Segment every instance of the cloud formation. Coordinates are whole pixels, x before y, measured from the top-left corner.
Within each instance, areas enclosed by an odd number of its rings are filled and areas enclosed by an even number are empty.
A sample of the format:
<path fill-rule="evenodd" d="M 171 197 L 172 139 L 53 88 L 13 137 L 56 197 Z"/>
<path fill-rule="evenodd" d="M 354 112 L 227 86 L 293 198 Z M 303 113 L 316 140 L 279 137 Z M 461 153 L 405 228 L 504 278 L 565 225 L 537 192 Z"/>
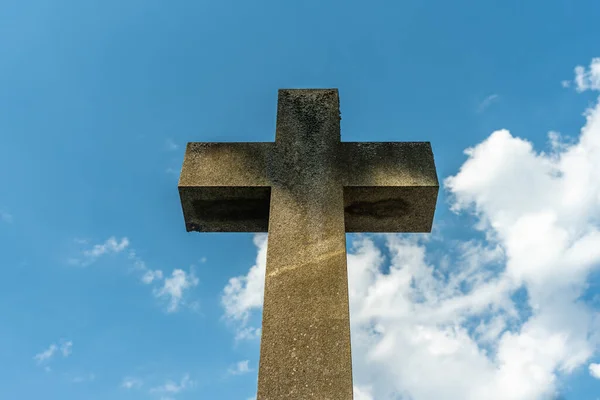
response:
<path fill-rule="evenodd" d="M 181 269 L 173 269 L 171 278 L 165 278 L 163 271 L 159 269 L 153 270 L 147 267 L 146 263 L 136 254 L 135 250 L 131 249 L 128 254 L 128 258 L 133 261 L 134 267 L 141 275 L 141 281 L 145 284 L 159 284 L 153 290 L 153 295 L 157 298 L 166 300 L 168 304 L 167 308 L 167 312 L 174 312 L 180 310 L 180 305 L 184 303 L 185 292 L 197 285 L 199 281 L 192 270 L 188 273 Z M 196 309 L 200 306 L 197 301 L 189 304 L 190 308 Z"/>
<path fill-rule="evenodd" d="M 479 104 L 477 111 L 479 113 L 480 113 L 486 110 L 491 104 L 499 99 L 499 95 L 497 94 L 492 94 L 488 96 Z"/>
<path fill-rule="evenodd" d="M 165 396 L 171 395 L 175 395 L 194 386 L 195 382 L 191 380 L 189 374 L 185 374 L 182 378 L 179 383 L 171 380 L 166 381 L 164 384 L 150 389 L 150 393 L 159 394 Z"/>
<path fill-rule="evenodd" d="M 121 387 L 127 389 L 138 389 L 142 387 L 143 383 L 142 379 L 131 377 L 125 377 L 121 383 Z"/>
<path fill-rule="evenodd" d="M 581 92 L 588 90 L 593 90 L 597 91 L 600 90 L 600 57 L 592 59 L 592 60 L 588 69 L 582 66 L 577 66 L 574 71 L 575 71 L 575 77 L 574 82 L 576 86 L 576 91 Z"/>
<path fill-rule="evenodd" d="M 357 235 L 348 257 L 352 343 L 356 399 L 365 400 L 405 397 L 415 400 L 447 399 L 452 400 L 541 400 L 554 398 L 559 390 L 560 378 L 587 364 L 598 351 L 600 344 L 600 312 L 584 299 L 590 275 L 600 268 L 600 120 L 600 101 L 586 112 L 586 121 L 577 139 L 568 144 L 557 132 L 548 133 L 550 152 L 536 152 L 529 141 L 514 136 L 507 130 L 494 131 L 486 140 L 465 150 L 467 159 L 456 174 L 443 180 L 443 185 L 450 195 L 450 210 L 459 215 L 468 215 L 475 219 L 473 230 L 486 239 L 459 240 L 411 234 L 387 234 Z M 224 289 L 222 301 L 226 318 L 238 322 L 239 330 L 249 330 L 249 313 L 262 307 L 267 234 L 255 235 L 258 252 L 257 260 L 246 276 L 232 278 Z M 595 59 L 588 70 L 575 69 L 577 90 L 599 90 L 600 59 Z M 374 244 L 373 237 L 383 237 L 390 259 Z M 598 374 L 598 364 L 589 364 L 590 374 Z"/>
<path fill-rule="evenodd" d="M 60 349 L 63 356 L 64 357 L 68 357 L 72 352 L 72 341 L 67 341 L 61 345 Z"/>
<path fill-rule="evenodd" d="M 70 356 L 72 352 L 72 341 L 66 341 L 58 345 L 54 343 L 50 344 L 48 348 L 35 355 L 33 358 L 38 365 L 44 365 L 48 363 L 59 353 L 65 358 Z"/>
<path fill-rule="evenodd" d="M 51 359 L 55 353 L 57 349 L 57 347 L 55 344 L 51 344 L 47 349 L 39 353 L 34 356 L 34 360 L 39 364 Z"/>
<path fill-rule="evenodd" d="M 120 253 L 130 245 L 129 240 L 126 236 L 119 241 L 113 236 L 107 239 L 104 243 L 94 245 L 91 249 L 83 250 L 79 258 L 72 258 L 67 261 L 73 265 L 84 266 L 88 266 L 94 263 L 100 257 L 107 254 L 115 254 Z M 76 243 L 85 244 L 88 242 L 77 238 Z"/>
<path fill-rule="evenodd" d="M 137 273 L 140 277 L 141 282 L 147 285 L 154 284 L 153 294 L 157 298 L 167 300 L 167 312 L 174 312 L 180 309 L 180 305 L 184 303 L 185 292 L 197 285 L 199 281 L 192 270 L 188 273 L 181 269 L 173 269 L 171 277 L 166 278 L 161 269 L 150 269 L 141 257 L 137 254 L 136 250 L 131 248 L 130 241 L 127 237 L 123 237 L 119 242 L 113 235 L 103 243 L 94 245 L 90 248 L 81 252 L 81 257 L 68 259 L 68 262 L 73 265 L 87 266 L 93 263 L 99 258 L 104 255 L 121 253 L 128 248 L 127 258 L 132 264 L 132 270 Z M 197 310 L 200 306 L 197 300 L 188 305 L 193 310 Z M 80 239 L 76 239 L 75 242 L 81 245 L 88 245 L 88 240 Z"/>
<path fill-rule="evenodd" d="M 267 234 L 255 234 L 252 240 L 259 250 L 255 262 L 246 276 L 239 276 L 230 279 L 223 292 L 221 302 L 225 310 L 225 316 L 228 320 L 239 322 L 236 337 L 239 339 L 259 337 L 260 328 L 252 327 L 248 327 L 250 312 L 262 307 L 263 301 L 264 285 L 266 266 L 267 244 Z"/>
<path fill-rule="evenodd" d="M 188 274 L 184 271 L 180 269 L 175 269 L 170 278 L 165 278 L 162 287 L 154 291 L 156 297 L 166 299 L 168 302 L 167 312 L 176 312 L 183 301 L 184 291 L 198 285 L 199 280 L 192 272 Z"/>
<path fill-rule="evenodd" d="M 237 362 L 234 366 L 233 366 L 228 369 L 228 373 L 232 375 L 239 375 L 247 373 L 252 371 L 253 370 L 249 368 L 249 360 L 245 360 Z"/>
<path fill-rule="evenodd" d="M 589 365 L 589 371 L 591 376 L 597 379 L 600 379 L 600 364 L 593 363 Z"/>

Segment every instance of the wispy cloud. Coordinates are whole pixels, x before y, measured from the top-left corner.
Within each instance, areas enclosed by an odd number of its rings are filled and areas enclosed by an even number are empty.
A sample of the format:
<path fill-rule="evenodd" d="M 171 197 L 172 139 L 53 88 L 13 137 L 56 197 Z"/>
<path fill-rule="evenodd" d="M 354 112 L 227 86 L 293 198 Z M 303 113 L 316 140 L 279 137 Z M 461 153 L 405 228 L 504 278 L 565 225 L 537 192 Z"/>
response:
<path fill-rule="evenodd" d="M 574 68 L 575 76 L 574 81 L 576 89 L 579 92 L 590 90 L 594 90 L 596 91 L 600 90 L 600 57 L 596 58 L 593 58 L 590 64 L 588 69 L 582 66 L 578 66 Z"/>
<path fill-rule="evenodd" d="M 175 269 L 170 278 L 165 278 L 163 285 L 160 289 L 156 289 L 154 293 L 156 297 L 166 299 L 168 302 L 167 312 L 176 312 L 183 300 L 184 294 L 185 291 L 197 285 L 199 281 L 194 275 L 193 271 L 188 274 L 184 271 L 180 269 Z"/>
<path fill-rule="evenodd" d="M 181 170 L 176 168 L 171 167 L 167 167 L 165 171 L 166 173 L 174 176 L 175 177 L 179 178 L 179 177 Z"/>
<path fill-rule="evenodd" d="M 235 337 L 235 341 L 260 339 L 261 335 L 261 328 L 259 327 L 246 326 L 242 326 L 237 329 Z"/>
<path fill-rule="evenodd" d="M 121 384 L 121 387 L 127 389 L 138 389 L 142 387 L 143 386 L 143 382 L 141 379 L 132 377 L 127 377 L 125 378 L 124 378 Z"/>
<path fill-rule="evenodd" d="M 151 285 L 160 285 L 154 287 L 153 292 L 154 296 L 158 298 L 168 300 L 167 312 L 174 312 L 179 310 L 182 303 L 183 305 L 186 290 L 190 289 L 198 284 L 198 279 L 194 274 L 192 265 L 190 274 L 180 269 L 176 269 L 172 271 L 171 277 L 165 278 L 165 275 L 161 269 L 150 269 L 134 249 L 130 249 L 128 253 L 128 257 L 133 263 L 134 269 L 141 274 L 141 280 L 144 284 Z M 197 311 L 200 305 L 198 301 L 194 301 L 187 305 L 193 311 Z"/>
<path fill-rule="evenodd" d="M 94 263 L 100 257 L 107 254 L 114 254 L 119 253 L 126 249 L 129 245 L 129 240 L 126 236 L 119 241 L 114 236 L 109 238 L 103 243 L 94 245 L 93 248 L 82 251 L 81 256 L 77 258 L 72 258 L 68 260 L 71 265 L 88 266 Z M 80 239 L 75 239 L 79 244 L 83 244 Z"/>
<path fill-rule="evenodd" d="M 143 283 L 148 284 L 149 284 L 156 280 L 160 280 L 163 278 L 163 274 L 161 270 L 149 270 L 143 275 L 142 279 Z"/>
<path fill-rule="evenodd" d="M 120 242 L 114 237 L 110 237 L 105 243 L 95 245 L 92 249 L 83 251 L 84 256 L 94 259 L 102 255 L 109 253 L 118 253 L 124 250 L 129 245 L 129 241 L 127 237 L 122 238 Z"/>
<path fill-rule="evenodd" d="M 94 262 L 100 257 L 106 254 L 116 254 L 121 253 L 128 248 L 127 258 L 132 262 L 133 269 L 141 274 L 140 280 L 146 284 L 161 280 L 163 277 L 163 271 L 158 269 L 154 270 L 149 269 L 143 259 L 137 255 L 136 251 L 130 247 L 130 241 L 126 236 L 119 241 L 113 236 L 106 240 L 104 243 L 95 245 L 90 249 L 82 251 L 82 257 L 69 259 L 70 264 L 88 266 Z M 90 240 L 77 238 L 75 242 L 79 244 L 88 244 Z"/>
<path fill-rule="evenodd" d="M 148 284 L 159 281 L 163 278 L 163 272 L 159 269 L 153 270 L 147 267 L 146 263 L 139 257 L 134 249 L 130 249 L 128 254 L 128 258 L 132 261 L 135 270 L 142 274 L 140 279 L 143 283 Z"/>
<path fill-rule="evenodd" d="M 72 383 L 79 383 L 90 382 L 94 381 L 96 377 L 94 373 L 88 373 L 90 374 L 81 375 L 77 375 L 72 377 L 71 380 Z"/>
<path fill-rule="evenodd" d="M 47 349 L 39 353 L 34 356 L 34 360 L 39 364 L 41 364 L 49 360 L 53 357 L 55 353 L 58 348 L 55 344 L 51 344 Z"/>
<path fill-rule="evenodd" d="M 165 145 L 167 150 L 170 151 L 174 151 L 178 149 L 179 149 L 179 145 L 176 144 L 173 140 L 169 138 L 169 139 L 166 140 Z"/>
<path fill-rule="evenodd" d="M 234 366 L 233 366 L 228 369 L 228 373 L 232 375 L 239 375 L 247 373 L 252 371 L 249 367 L 249 360 L 245 360 L 237 362 Z"/>
<path fill-rule="evenodd" d="M 156 285 L 153 290 L 155 297 L 167 300 L 168 304 L 167 309 L 168 312 L 176 312 L 184 302 L 185 292 L 198 284 L 199 280 L 194 274 L 192 265 L 189 274 L 181 269 L 173 269 L 171 277 L 166 277 L 162 269 L 150 269 L 142 258 L 137 253 L 135 249 L 131 248 L 130 241 L 127 237 L 123 237 L 119 242 L 113 235 L 103 243 L 94 245 L 90 248 L 82 251 L 80 256 L 76 258 L 72 258 L 68 260 L 70 264 L 81 266 L 88 266 L 104 255 L 121 253 L 128 249 L 127 254 L 127 258 L 132 264 L 132 271 L 137 273 L 141 282 L 147 285 Z M 198 311 L 200 304 L 196 301 L 190 303 L 189 306 L 193 311 Z M 81 239 L 75 239 L 76 243 L 82 245 L 87 245 L 90 241 Z"/>
<path fill-rule="evenodd" d="M 72 341 L 68 341 L 68 342 L 63 343 L 60 348 L 63 357 L 68 357 L 72 352 Z"/>
<path fill-rule="evenodd" d="M 499 95 L 497 94 L 492 94 L 488 96 L 478 105 L 477 112 L 480 113 L 486 110 L 491 104 L 499 99 Z"/>
<path fill-rule="evenodd" d="M 192 379 L 191 381 L 189 374 L 185 374 L 182 378 L 179 383 L 169 380 L 162 385 L 155 387 L 150 389 L 150 393 L 153 393 L 165 395 L 175 395 L 185 390 L 192 388 L 196 384 Z"/>
<path fill-rule="evenodd" d="M 473 233 L 486 238 L 462 241 L 445 238 L 427 241 L 420 236 L 407 234 L 366 235 L 358 238 L 348 255 L 348 272 L 352 335 L 353 373 L 355 377 L 355 398 L 363 400 L 397 397 L 398 393 L 420 400 L 443 399 L 532 400 L 552 397 L 560 387 L 560 376 L 567 376 L 586 364 L 592 376 L 599 375 L 599 364 L 587 364 L 600 347 L 600 317 L 594 307 L 583 300 L 591 275 L 600 271 L 600 179 L 600 101 L 586 111 L 586 121 L 575 143 L 563 143 L 557 134 L 548 137 L 556 143 L 549 153 L 536 152 L 532 143 L 503 130 L 495 131 L 485 140 L 465 150 L 466 159 L 456 174 L 443 180 L 452 213 L 474 215 Z M 223 291 L 222 301 L 226 319 L 237 321 L 242 330 L 248 328 L 249 314 L 261 308 L 266 254 L 266 235 L 255 235 L 258 257 L 246 275 L 230 279 Z M 588 71 L 577 68 L 575 82 L 582 90 L 600 90 L 600 61 L 594 61 Z M 428 251 L 428 244 L 440 245 L 447 241 L 443 257 Z M 386 253 L 377 247 L 371 236 L 385 239 Z"/>
<path fill-rule="evenodd" d="M 71 355 L 72 351 L 72 341 L 67 341 L 58 345 L 53 343 L 46 349 L 37 354 L 33 357 L 37 364 L 40 365 L 48 363 L 58 352 L 65 358 Z"/>
<path fill-rule="evenodd" d="M 178 167 L 171 166 L 167 168 L 166 167 L 165 172 L 168 174 L 178 179 L 182 168 Z M 177 150 L 181 147 L 180 146 L 170 139 L 166 139 L 166 150 L 172 152 Z M 170 162 L 170 165 L 178 165 L 182 161 L 179 159 L 175 159 Z"/>

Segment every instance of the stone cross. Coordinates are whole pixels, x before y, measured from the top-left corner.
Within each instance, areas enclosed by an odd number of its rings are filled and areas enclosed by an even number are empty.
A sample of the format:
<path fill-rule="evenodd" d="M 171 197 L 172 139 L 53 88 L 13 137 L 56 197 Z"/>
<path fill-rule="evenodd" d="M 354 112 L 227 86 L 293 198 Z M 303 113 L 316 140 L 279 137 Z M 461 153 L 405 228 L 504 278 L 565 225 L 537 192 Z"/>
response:
<path fill-rule="evenodd" d="M 257 400 L 303 399 L 330 400 L 351 400 L 353 396 L 346 244 L 345 232 L 430 232 L 439 188 L 430 142 L 341 142 L 338 89 L 279 89 L 275 142 L 188 143 L 178 186 L 187 231 L 216 232 L 268 232 L 267 258 L 258 379 Z"/>

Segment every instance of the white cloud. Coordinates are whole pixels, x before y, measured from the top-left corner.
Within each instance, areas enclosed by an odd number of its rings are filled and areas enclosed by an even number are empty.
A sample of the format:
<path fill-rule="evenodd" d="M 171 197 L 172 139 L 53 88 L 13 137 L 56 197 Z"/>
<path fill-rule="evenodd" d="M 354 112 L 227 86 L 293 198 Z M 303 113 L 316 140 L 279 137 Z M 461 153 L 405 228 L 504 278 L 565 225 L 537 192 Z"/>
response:
<path fill-rule="evenodd" d="M 72 341 L 68 341 L 62 344 L 60 349 L 63 356 L 64 357 L 68 357 L 72 352 Z"/>
<path fill-rule="evenodd" d="M 589 366 L 589 371 L 591 376 L 597 379 L 600 379 L 600 364 L 592 363 Z"/>
<path fill-rule="evenodd" d="M 102 255 L 109 253 L 118 253 L 124 250 L 129 244 L 128 238 L 122 238 L 120 242 L 115 239 L 115 237 L 111 237 L 102 244 L 97 244 L 91 249 L 83 252 L 84 256 L 91 258 L 97 258 Z"/>
<path fill-rule="evenodd" d="M 578 66 L 574 69 L 575 73 L 575 77 L 574 82 L 576 86 L 576 91 L 581 92 L 588 90 L 600 90 L 600 57 L 592 59 L 588 70 L 582 66 Z"/>
<path fill-rule="evenodd" d="M 256 328 L 246 328 L 250 311 L 258 309 L 262 307 L 266 266 L 267 244 L 267 234 L 258 234 L 253 237 L 254 243 L 259 249 L 255 265 L 252 266 L 247 276 L 239 276 L 230 279 L 223 292 L 221 301 L 225 309 L 225 315 L 228 319 L 241 322 L 239 337 L 251 337 L 247 333 L 256 332 Z"/>
<path fill-rule="evenodd" d="M 86 266 L 90 265 L 103 255 L 112 253 L 114 254 L 119 253 L 126 249 L 129 245 L 129 240 L 126 236 L 119 241 L 114 237 L 109 237 L 104 243 L 95 245 L 90 249 L 82 251 L 82 258 L 73 258 L 69 259 L 69 263 L 75 265 Z M 76 242 L 82 244 L 81 240 L 76 239 Z"/>
<path fill-rule="evenodd" d="M 58 348 L 55 344 L 51 344 L 47 349 L 39 353 L 34 356 L 34 360 L 39 364 L 40 364 L 49 360 L 53 357 Z"/>
<path fill-rule="evenodd" d="M 368 386 L 358 386 L 354 385 L 353 390 L 353 400 L 373 400 L 373 396 L 371 394 L 372 389 Z"/>
<path fill-rule="evenodd" d="M 147 271 L 148 269 L 145 262 L 139 257 L 134 249 L 130 249 L 128 253 L 128 259 L 129 259 L 133 262 L 133 266 L 136 270 L 141 271 Z"/>
<path fill-rule="evenodd" d="M 499 99 L 499 95 L 497 94 L 492 94 L 488 96 L 479 104 L 477 111 L 480 113 L 486 110 L 491 104 Z"/>
<path fill-rule="evenodd" d="M 150 389 L 150 393 L 154 393 L 166 395 L 174 395 L 193 387 L 195 383 L 192 379 L 191 381 L 189 374 L 185 374 L 182 378 L 179 383 L 169 380 L 164 384 Z"/>
<path fill-rule="evenodd" d="M 186 272 L 180 269 L 175 269 L 170 278 L 165 278 L 162 288 L 155 290 L 155 296 L 167 299 L 169 303 L 167 310 L 169 312 L 176 312 L 183 300 L 184 291 L 198 284 L 198 279 L 194 276 L 193 272 L 186 274 Z"/>
<path fill-rule="evenodd" d="M 72 353 L 72 345 L 73 345 L 72 341 L 66 341 L 59 346 L 54 343 L 50 344 L 47 349 L 37 354 L 32 358 L 36 361 L 38 365 L 48 363 L 59 351 L 65 359 L 67 357 Z"/>
<path fill-rule="evenodd" d="M 557 394 L 560 376 L 567 375 L 584 365 L 599 350 L 600 342 L 600 314 L 580 297 L 587 289 L 589 276 L 600 268 L 600 119 L 600 102 L 586 112 L 586 123 L 574 143 L 565 143 L 557 133 L 550 133 L 551 151 L 537 153 L 530 142 L 513 136 L 507 129 L 494 132 L 486 140 L 466 150 L 467 159 L 456 174 L 443 181 L 450 195 L 450 208 L 455 214 L 470 213 L 477 219 L 473 229 L 484 234 L 485 240 L 458 241 L 447 238 L 429 242 L 421 236 L 408 234 L 358 235 L 348 256 L 353 366 L 356 399 L 380 399 L 402 396 L 416 400 L 446 399 L 451 400 L 545 400 Z M 222 301 L 226 317 L 239 323 L 240 329 L 246 329 L 250 313 L 262 306 L 266 252 L 266 235 L 255 235 L 258 257 L 246 276 L 232 278 L 224 289 Z M 579 87 L 593 89 L 599 84 L 594 81 L 600 61 L 593 61 L 589 72 L 581 72 L 575 77 Z M 390 257 L 387 261 L 370 236 L 383 236 Z M 443 256 L 429 248 L 443 245 Z M 590 364 L 590 374 L 597 372 L 598 364 Z M 389 272 L 384 272 L 384 263 L 389 264 Z"/>
<path fill-rule="evenodd" d="M 127 389 L 138 389 L 142 387 L 143 383 L 142 379 L 131 377 L 125 377 L 121 383 L 121 387 Z"/>
<path fill-rule="evenodd" d="M 188 289 L 198 284 L 198 279 L 192 271 L 188 274 L 184 271 L 180 269 L 173 270 L 171 277 L 165 279 L 164 272 L 160 269 L 150 269 L 143 260 L 137 253 L 135 249 L 130 248 L 130 242 L 126 236 L 119 241 L 115 237 L 111 237 L 103 243 L 95 245 L 90 249 L 83 251 L 83 259 L 70 259 L 71 264 L 87 266 L 94 262 L 98 258 L 105 254 L 112 253 L 120 253 L 128 248 L 127 257 L 132 264 L 132 270 L 139 274 L 141 282 L 148 285 L 153 284 L 161 284 L 153 289 L 153 293 L 156 297 L 165 299 L 169 301 L 167 312 L 175 312 L 183 302 L 184 292 Z M 189 304 L 190 308 L 195 311 L 198 311 L 200 306 L 197 301 Z M 87 244 L 88 240 L 76 239 L 77 244 Z"/>
<path fill-rule="evenodd" d="M 142 279 L 143 283 L 148 284 L 152 283 L 153 281 L 162 279 L 163 278 L 163 274 L 161 270 L 147 270 L 145 274 L 143 275 Z"/>
<path fill-rule="evenodd" d="M 245 340 L 250 340 L 259 339 L 261 336 L 261 328 L 244 326 L 240 326 L 237 330 L 235 338 L 236 341 Z"/>
<path fill-rule="evenodd" d="M 156 281 L 159 281 L 163 279 L 163 271 L 158 269 L 154 270 L 149 269 L 144 261 L 139 257 L 134 249 L 130 249 L 128 254 L 128 258 L 133 262 L 133 266 L 136 271 L 143 273 L 141 276 L 141 281 L 145 284 L 150 284 Z"/>
<path fill-rule="evenodd" d="M 237 362 L 234 366 L 233 366 L 228 369 L 228 373 L 232 375 L 239 375 L 247 373 L 252 371 L 249 367 L 249 360 L 245 360 Z"/>

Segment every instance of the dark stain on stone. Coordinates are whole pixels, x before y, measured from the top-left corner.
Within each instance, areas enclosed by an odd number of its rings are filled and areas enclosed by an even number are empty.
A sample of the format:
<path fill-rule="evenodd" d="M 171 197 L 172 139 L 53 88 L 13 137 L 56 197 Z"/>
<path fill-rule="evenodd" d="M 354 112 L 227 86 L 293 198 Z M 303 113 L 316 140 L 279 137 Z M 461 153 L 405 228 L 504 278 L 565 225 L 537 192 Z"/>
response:
<path fill-rule="evenodd" d="M 261 199 L 250 199 L 238 198 L 236 199 L 210 200 L 194 200 L 193 205 L 196 218 L 203 221 L 236 221 L 259 220 L 268 219 L 270 206 L 269 202 Z"/>
<path fill-rule="evenodd" d="M 410 206 L 407 202 L 401 199 L 387 199 L 374 202 L 370 202 L 362 201 L 353 203 L 346 207 L 345 208 L 345 212 L 351 215 L 366 216 L 377 218 L 399 217 L 405 215 L 409 212 Z"/>
<path fill-rule="evenodd" d="M 309 140 L 319 129 L 320 122 L 318 116 L 319 111 L 316 105 L 303 101 L 304 99 L 297 97 L 292 98 L 292 103 L 295 114 L 299 123 L 303 125 L 304 129 L 299 129 L 297 135 L 302 137 L 303 141 Z"/>

